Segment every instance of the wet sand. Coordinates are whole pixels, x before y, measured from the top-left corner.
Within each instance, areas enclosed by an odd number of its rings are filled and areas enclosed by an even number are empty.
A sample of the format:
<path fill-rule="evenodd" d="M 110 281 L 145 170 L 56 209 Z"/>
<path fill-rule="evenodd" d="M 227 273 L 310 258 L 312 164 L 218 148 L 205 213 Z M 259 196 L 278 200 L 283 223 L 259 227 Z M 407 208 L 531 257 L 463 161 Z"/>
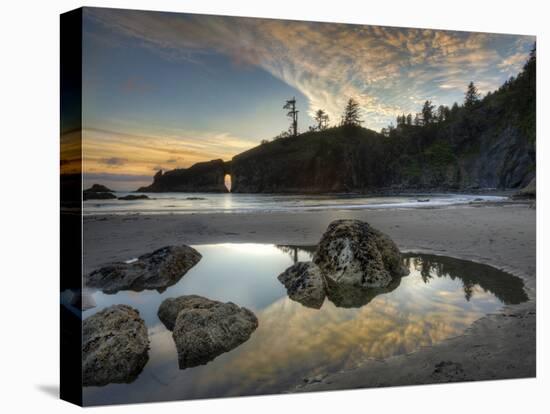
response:
<path fill-rule="evenodd" d="M 218 214 L 107 216 L 87 216 L 84 220 L 84 253 L 85 273 L 107 262 L 128 259 L 169 244 L 249 243 L 298 244 L 307 245 L 316 244 L 329 223 L 337 218 L 357 218 L 368 222 L 389 235 L 403 251 L 438 254 L 482 262 L 521 277 L 530 300 L 520 305 L 508 306 L 497 314 L 489 315 L 475 322 L 465 334 L 430 347 L 423 348 L 413 353 L 382 360 L 369 360 L 356 369 L 348 370 L 322 378 L 311 379 L 289 392 L 420 384 L 458 381 L 532 377 L 536 375 L 536 304 L 535 300 L 536 236 L 536 210 L 529 204 L 504 204 L 439 208 L 301 212 L 297 213 Z"/>

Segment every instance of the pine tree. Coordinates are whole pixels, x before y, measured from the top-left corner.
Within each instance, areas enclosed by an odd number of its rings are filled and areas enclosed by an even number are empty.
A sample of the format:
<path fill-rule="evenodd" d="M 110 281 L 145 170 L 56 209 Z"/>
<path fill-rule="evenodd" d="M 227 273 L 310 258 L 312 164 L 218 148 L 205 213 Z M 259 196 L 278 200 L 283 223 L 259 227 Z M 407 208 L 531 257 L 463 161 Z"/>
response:
<path fill-rule="evenodd" d="M 315 116 L 314 118 L 317 123 L 316 129 L 319 130 L 325 130 L 328 126 L 329 118 L 328 114 L 326 114 L 324 110 L 320 109 L 316 111 Z"/>
<path fill-rule="evenodd" d="M 480 100 L 480 95 L 477 88 L 474 84 L 473 82 L 469 82 L 468 88 L 465 94 L 464 106 L 467 108 L 471 108 L 478 104 Z"/>
<path fill-rule="evenodd" d="M 433 110 L 435 106 L 433 105 L 431 101 L 427 100 L 424 104 L 422 110 L 422 115 L 424 126 L 433 122 L 434 118 Z"/>
<path fill-rule="evenodd" d="M 348 126 L 360 126 L 362 122 L 360 115 L 360 110 L 359 103 L 352 98 L 350 98 L 347 103 L 343 115 L 342 124 Z"/>

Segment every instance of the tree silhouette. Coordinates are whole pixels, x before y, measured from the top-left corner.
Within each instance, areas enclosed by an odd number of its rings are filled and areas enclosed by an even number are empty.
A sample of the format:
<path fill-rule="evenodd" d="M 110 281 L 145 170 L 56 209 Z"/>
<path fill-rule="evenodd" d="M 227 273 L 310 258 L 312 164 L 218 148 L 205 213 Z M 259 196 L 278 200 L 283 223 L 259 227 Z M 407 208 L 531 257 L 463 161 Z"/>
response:
<path fill-rule="evenodd" d="M 439 122 L 443 122 L 448 119 L 450 114 L 450 110 L 447 106 L 441 105 L 438 108 L 436 116 L 437 116 L 437 121 Z"/>
<path fill-rule="evenodd" d="M 350 98 L 347 103 L 344 112 L 342 119 L 342 124 L 346 126 L 360 126 L 362 122 L 360 115 L 360 110 L 359 103 L 352 98 Z"/>
<path fill-rule="evenodd" d="M 468 86 L 467 90 L 465 94 L 464 107 L 469 108 L 474 107 L 476 104 L 480 102 L 480 95 L 477 88 L 474 84 L 473 82 L 470 82 Z"/>
<path fill-rule="evenodd" d="M 426 100 L 423 106 L 422 110 L 422 114 L 423 124 L 427 125 L 433 122 L 434 118 L 433 110 L 435 107 L 430 100 Z"/>
<path fill-rule="evenodd" d="M 289 110 L 287 114 L 287 116 L 291 118 L 291 122 L 290 131 L 292 136 L 297 137 L 298 112 L 300 112 L 296 110 L 296 98 L 294 97 L 291 99 L 286 101 L 285 106 L 284 104 L 283 109 L 287 109 Z"/>
<path fill-rule="evenodd" d="M 323 130 L 327 129 L 329 120 L 329 116 L 328 115 L 324 110 L 320 109 L 316 111 L 315 116 L 314 118 L 317 123 L 317 127 L 316 125 L 317 130 Z"/>

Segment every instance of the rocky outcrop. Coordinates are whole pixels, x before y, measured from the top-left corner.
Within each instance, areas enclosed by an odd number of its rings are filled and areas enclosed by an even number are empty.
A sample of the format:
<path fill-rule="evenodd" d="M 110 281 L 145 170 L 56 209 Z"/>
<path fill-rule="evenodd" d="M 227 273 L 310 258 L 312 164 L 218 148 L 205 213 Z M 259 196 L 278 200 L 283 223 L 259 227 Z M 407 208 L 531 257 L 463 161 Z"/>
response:
<path fill-rule="evenodd" d="M 155 289 L 161 292 L 170 286 L 178 282 L 201 258 L 201 254 L 189 246 L 182 245 L 180 246 L 167 246 L 141 256 L 135 261 L 129 263 L 123 262 L 112 263 L 88 274 L 85 278 L 85 287 L 101 289 L 105 293 L 111 294 L 123 290 L 141 291 L 147 289 Z"/>
<path fill-rule="evenodd" d="M 130 194 L 122 197 L 118 197 L 118 200 L 128 201 L 141 200 L 149 200 L 150 198 L 146 195 L 145 194 L 135 195 Z"/>
<path fill-rule="evenodd" d="M 84 190 L 84 192 L 97 193 L 104 193 L 108 192 L 111 193 L 114 191 L 105 186 L 100 184 L 93 184 L 92 187 L 89 188 Z"/>
<path fill-rule="evenodd" d="M 377 296 L 392 291 L 399 286 L 402 276 L 408 274 L 408 270 L 403 264 L 401 253 L 395 244 L 388 236 L 373 228 L 367 223 L 357 220 L 337 220 L 330 223 L 314 253 L 312 262 L 297 262 L 277 277 L 284 284 L 290 298 L 306 306 L 318 309 L 322 306 L 325 296 L 338 307 L 357 307 L 364 306 Z"/>
<path fill-rule="evenodd" d="M 318 266 L 310 262 L 299 262 L 291 266 L 278 276 L 278 280 L 285 286 L 288 295 L 291 299 L 300 303 L 305 306 L 317 309 L 321 308 L 325 298 L 325 288 L 322 274 Z"/>
<path fill-rule="evenodd" d="M 231 302 L 225 303 L 211 300 L 200 296 L 192 295 L 164 300 L 158 310 L 159 318 L 171 332 L 177 348 L 180 369 L 202 365 L 214 359 L 221 354 L 229 351 L 247 341 L 258 325 L 257 317 L 249 310 L 238 306 Z"/>
<path fill-rule="evenodd" d="M 116 197 L 110 189 L 103 185 L 97 184 L 93 184 L 90 188 L 83 190 L 83 201 L 90 200 L 97 200 L 116 199 Z"/>
<path fill-rule="evenodd" d="M 326 279 L 335 284 L 342 285 L 347 285 L 365 288 L 382 288 L 388 286 L 394 278 L 402 276 L 408 272 L 402 264 L 401 255 L 395 243 L 386 235 L 371 227 L 368 223 L 357 220 L 336 220 L 331 223 L 323 235 L 312 261 L 320 268 Z"/>
<path fill-rule="evenodd" d="M 157 172 L 153 178 L 153 183 L 148 186 L 139 188 L 137 191 L 142 192 L 197 192 L 224 193 L 228 192 L 224 182 L 225 175 L 227 170 L 226 164 L 223 160 L 219 159 L 206 162 L 197 163 L 186 169 L 177 169 L 165 172 L 161 170 Z"/>
<path fill-rule="evenodd" d="M 118 198 L 114 194 L 110 193 L 88 193 L 84 192 L 83 195 L 83 199 L 84 201 L 91 200 L 103 200 L 114 199 Z"/>
<path fill-rule="evenodd" d="M 82 324 L 82 378 L 84 386 L 102 386 L 111 383 L 129 383 L 135 380 L 141 372 L 148 360 L 149 341 L 146 326 L 138 311 L 126 305 L 113 305 L 85 319 Z"/>
<path fill-rule="evenodd" d="M 279 139 L 256 147 L 233 157 L 231 162 L 232 192 L 239 193 L 334 193 L 354 191 L 367 191 L 383 184 L 381 180 L 383 163 L 380 154 L 382 141 L 378 133 L 362 128 L 334 128 L 330 130 L 305 133 L 297 137 Z"/>

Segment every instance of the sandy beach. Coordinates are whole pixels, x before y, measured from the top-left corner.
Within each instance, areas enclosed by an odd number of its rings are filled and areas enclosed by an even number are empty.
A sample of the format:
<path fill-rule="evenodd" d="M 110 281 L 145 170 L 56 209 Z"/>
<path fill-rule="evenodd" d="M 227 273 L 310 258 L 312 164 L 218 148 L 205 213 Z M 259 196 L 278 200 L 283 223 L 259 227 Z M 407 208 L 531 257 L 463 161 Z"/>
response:
<path fill-rule="evenodd" d="M 343 371 L 323 378 L 312 379 L 288 392 L 403 385 L 502 378 L 532 377 L 536 375 L 535 323 L 536 319 L 536 209 L 528 203 L 503 203 L 437 208 L 302 212 L 294 213 L 214 214 L 95 216 L 84 216 L 84 271 L 89 272 L 108 262 L 129 259 L 163 246 L 174 244 L 259 243 L 307 245 L 316 244 L 329 223 L 338 218 L 354 218 L 366 221 L 390 236 L 402 251 L 439 254 L 488 264 L 522 278 L 530 300 L 520 305 L 508 306 L 497 314 L 488 315 L 478 320 L 462 335 L 412 353 L 383 360 L 369 360 L 356 369 Z"/>

